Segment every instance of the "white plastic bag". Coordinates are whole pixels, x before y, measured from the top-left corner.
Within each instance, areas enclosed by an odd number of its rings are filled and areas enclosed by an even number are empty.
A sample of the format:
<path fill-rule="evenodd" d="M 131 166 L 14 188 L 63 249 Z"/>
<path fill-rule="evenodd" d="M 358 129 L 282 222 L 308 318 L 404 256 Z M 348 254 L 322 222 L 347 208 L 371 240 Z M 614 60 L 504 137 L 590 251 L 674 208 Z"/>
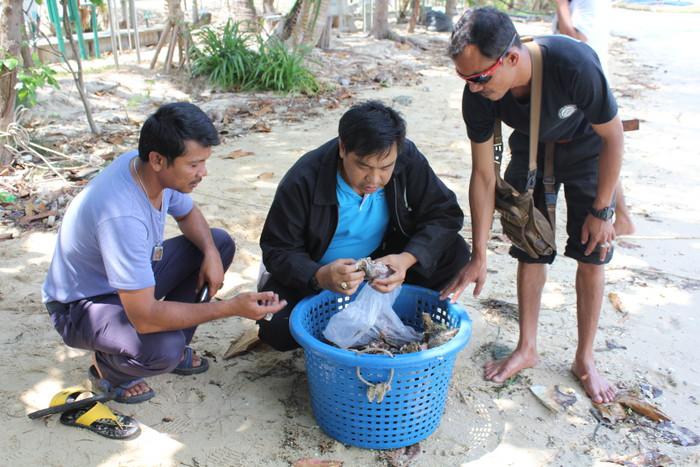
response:
<path fill-rule="evenodd" d="M 392 307 L 400 291 L 400 286 L 388 293 L 381 293 L 366 285 L 359 293 L 354 301 L 345 308 L 331 317 L 327 326 L 323 333 L 324 337 L 341 348 L 347 348 L 365 345 L 378 338 L 381 332 L 386 338 L 401 345 L 409 342 L 420 341 L 421 335 L 409 326 L 404 325 Z"/>

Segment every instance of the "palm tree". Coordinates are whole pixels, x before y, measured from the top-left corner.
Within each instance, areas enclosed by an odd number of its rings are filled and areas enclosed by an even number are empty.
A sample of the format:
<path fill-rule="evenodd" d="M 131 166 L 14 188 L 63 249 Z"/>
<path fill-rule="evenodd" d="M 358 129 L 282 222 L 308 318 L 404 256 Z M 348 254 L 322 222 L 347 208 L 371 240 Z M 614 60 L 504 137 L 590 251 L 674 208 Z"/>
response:
<path fill-rule="evenodd" d="M 301 45 L 314 46 L 317 44 L 326 26 L 326 20 L 328 9 L 330 5 L 330 0 L 296 0 L 292 8 L 286 17 L 283 25 L 277 33 L 279 38 L 294 47 Z"/>
<path fill-rule="evenodd" d="M 375 5 L 375 9 L 371 35 L 378 40 L 392 38 L 388 22 L 388 10 L 389 4 L 388 0 L 376 0 Z"/>

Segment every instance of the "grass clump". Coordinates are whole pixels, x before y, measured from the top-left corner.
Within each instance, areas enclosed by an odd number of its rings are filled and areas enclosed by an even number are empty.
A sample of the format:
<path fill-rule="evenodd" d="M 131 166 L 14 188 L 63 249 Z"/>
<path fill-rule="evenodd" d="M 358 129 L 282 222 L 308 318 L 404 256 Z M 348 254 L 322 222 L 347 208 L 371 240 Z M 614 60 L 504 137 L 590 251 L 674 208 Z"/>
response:
<path fill-rule="evenodd" d="M 304 65 L 304 59 L 308 53 L 308 49 L 290 49 L 279 39 L 272 37 L 267 41 L 257 32 L 248 32 L 242 29 L 241 23 L 229 20 L 220 32 L 210 26 L 197 33 L 197 40 L 191 51 L 192 76 L 205 76 L 213 86 L 223 90 L 269 90 L 288 93 L 293 92 L 308 94 L 316 94 L 320 87 L 314 76 Z"/>

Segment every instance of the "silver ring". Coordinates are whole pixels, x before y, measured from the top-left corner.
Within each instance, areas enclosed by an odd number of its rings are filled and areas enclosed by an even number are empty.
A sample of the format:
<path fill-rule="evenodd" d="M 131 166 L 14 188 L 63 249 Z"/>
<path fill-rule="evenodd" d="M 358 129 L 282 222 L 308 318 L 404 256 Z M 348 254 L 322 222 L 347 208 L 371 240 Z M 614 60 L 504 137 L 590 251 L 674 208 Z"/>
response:
<path fill-rule="evenodd" d="M 347 290 L 349 286 L 348 286 L 347 282 L 344 281 L 339 284 L 341 288 L 341 289 L 346 290 Z"/>
<path fill-rule="evenodd" d="M 271 321 L 273 317 L 273 313 L 267 313 L 264 317 L 263 319 L 266 321 Z"/>
<path fill-rule="evenodd" d="M 607 242 L 604 242 L 599 244 L 600 247 L 603 248 L 609 249 L 611 246 L 611 244 Z"/>

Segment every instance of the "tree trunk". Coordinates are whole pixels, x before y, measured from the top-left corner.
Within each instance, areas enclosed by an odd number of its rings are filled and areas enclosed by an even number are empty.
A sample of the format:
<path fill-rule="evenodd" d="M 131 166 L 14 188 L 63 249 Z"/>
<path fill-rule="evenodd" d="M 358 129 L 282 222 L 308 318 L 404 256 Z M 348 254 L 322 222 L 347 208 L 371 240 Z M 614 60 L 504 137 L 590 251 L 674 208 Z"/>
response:
<path fill-rule="evenodd" d="M 231 7 L 233 20 L 240 23 L 240 22 L 247 23 L 241 25 L 243 30 L 247 30 L 251 27 L 257 16 L 253 0 L 234 0 Z"/>
<path fill-rule="evenodd" d="M 297 0 L 289 13 L 286 17 L 283 26 L 278 34 L 278 37 L 293 47 L 301 45 L 314 46 L 318 43 L 321 36 L 327 23 L 326 20 L 328 11 L 330 4 L 330 0 Z"/>
<path fill-rule="evenodd" d="M 413 4 L 411 17 L 409 23 L 408 31 L 409 33 L 413 33 L 415 29 L 415 26 L 417 22 L 417 20 L 420 14 L 420 0 L 413 0 Z"/>
<path fill-rule="evenodd" d="M 446 14 L 451 20 L 453 16 L 457 14 L 456 1 L 457 0 L 446 0 L 446 4 L 445 9 Z"/>
<path fill-rule="evenodd" d="M 22 0 L 0 0 L 0 59 L 14 57 L 19 60 L 20 54 L 21 40 Z M 0 132 L 6 131 L 9 124 L 13 123 L 15 118 L 15 106 L 16 92 L 15 87 L 17 80 L 17 66 L 10 70 L 0 65 Z M 5 149 L 4 144 L 0 144 L 0 166 L 9 164 L 11 160 L 11 153 Z"/>
<path fill-rule="evenodd" d="M 168 42 L 168 47 L 166 55 L 166 59 L 164 68 L 166 72 L 170 72 L 175 47 L 179 45 L 181 58 L 179 66 L 183 66 L 187 56 L 186 50 L 189 46 L 190 42 L 189 32 L 184 19 L 185 15 L 180 5 L 180 0 L 166 0 L 166 7 L 168 14 L 163 30 L 150 65 L 150 69 L 154 69 L 157 62 L 158 57 L 163 46 Z"/>
<path fill-rule="evenodd" d="M 371 35 L 378 40 L 390 38 L 390 31 L 388 21 L 388 10 L 389 4 L 388 0 L 376 0 L 375 5 L 375 11 Z"/>

